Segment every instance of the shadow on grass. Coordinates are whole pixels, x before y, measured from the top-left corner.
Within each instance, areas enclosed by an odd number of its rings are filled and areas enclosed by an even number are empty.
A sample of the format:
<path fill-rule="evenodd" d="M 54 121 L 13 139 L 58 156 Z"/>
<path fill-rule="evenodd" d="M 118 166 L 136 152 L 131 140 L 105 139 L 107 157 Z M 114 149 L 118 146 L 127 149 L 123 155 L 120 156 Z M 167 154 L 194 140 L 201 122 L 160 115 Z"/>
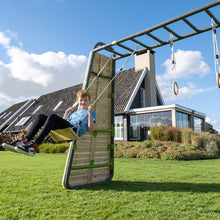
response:
<path fill-rule="evenodd" d="M 136 192 L 155 191 L 163 191 L 184 192 L 193 192 L 198 193 L 196 192 L 203 193 L 216 192 L 220 192 L 220 184 L 210 183 L 190 183 L 170 182 L 151 182 L 131 181 L 121 181 L 117 180 L 115 182 L 114 180 L 109 183 L 105 184 L 99 184 L 88 187 L 85 188 L 88 190 L 105 190 L 126 191 Z"/>

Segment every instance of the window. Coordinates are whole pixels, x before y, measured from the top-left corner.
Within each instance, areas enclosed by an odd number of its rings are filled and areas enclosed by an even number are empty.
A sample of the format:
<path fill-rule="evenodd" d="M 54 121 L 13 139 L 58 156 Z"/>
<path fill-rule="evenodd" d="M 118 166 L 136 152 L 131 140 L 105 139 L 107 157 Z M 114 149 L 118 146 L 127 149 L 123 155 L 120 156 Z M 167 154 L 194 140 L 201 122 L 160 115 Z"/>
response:
<path fill-rule="evenodd" d="M 20 118 L 22 119 L 18 121 L 15 125 L 16 126 L 23 126 L 31 117 L 32 116 L 27 116 L 22 118 Z"/>
<path fill-rule="evenodd" d="M 33 112 L 32 114 L 35 114 L 42 106 L 43 105 L 39 105 Z"/>
<path fill-rule="evenodd" d="M 6 115 L 6 111 L 5 113 L 3 113 L 0 117 L 1 118 L 5 116 Z"/>
<path fill-rule="evenodd" d="M 164 125 L 164 126 L 171 125 L 172 125 L 172 120 L 171 111 L 164 111 L 162 112 L 146 113 L 145 116 L 145 124 L 150 127 Z"/>
<path fill-rule="evenodd" d="M 161 112 L 163 113 L 162 116 L 162 124 L 166 126 L 167 125 L 172 125 L 172 120 L 171 111 L 163 111 L 165 112 Z"/>
<path fill-rule="evenodd" d="M 10 110 L 10 112 L 6 114 L 3 118 L 4 119 L 8 117 L 12 112 Z"/>
<path fill-rule="evenodd" d="M 187 128 L 191 127 L 189 125 L 189 115 L 185 113 L 180 112 L 176 112 L 176 119 L 177 127 L 182 127 Z"/>
<path fill-rule="evenodd" d="M 154 126 L 158 126 L 162 125 L 162 112 L 155 112 L 154 115 Z"/>
<path fill-rule="evenodd" d="M 56 111 L 60 106 L 63 102 L 63 100 L 62 100 L 60 101 L 59 101 L 52 111 Z"/>
<path fill-rule="evenodd" d="M 139 134 L 138 130 L 137 121 L 137 115 L 131 115 L 130 118 L 130 130 L 129 128 L 130 132 L 129 131 L 130 135 L 129 135 L 131 140 L 138 140 L 139 138 L 138 134 Z"/>
<path fill-rule="evenodd" d="M 199 132 L 203 131 L 202 130 L 202 124 L 203 120 L 201 118 L 195 117 L 194 118 L 194 131 Z"/>
<path fill-rule="evenodd" d="M 141 107 L 145 107 L 146 106 L 145 101 L 145 89 L 144 88 L 140 88 L 140 92 L 141 102 Z"/>
<path fill-rule="evenodd" d="M 132 140 L 144 140 L 148 139 L 150 128 L 154 126 L 165 125 L 163 126 L 172 125 L 172 120 L 171 111 L 163 111 L 165 112 L 160 111 L 162 112 L 144 113 L 146 114 L 131 115 L 130 118 L 130 125 L 129 132 L 130 130 L 129 139 Z"/>
<path fill-rule="evenodd" d="M 115 119 L 115 130 L 114 128 L 115 138 L 114 136 L 115 140 L 123 140 L 123 116 L 116 116 Z"/>

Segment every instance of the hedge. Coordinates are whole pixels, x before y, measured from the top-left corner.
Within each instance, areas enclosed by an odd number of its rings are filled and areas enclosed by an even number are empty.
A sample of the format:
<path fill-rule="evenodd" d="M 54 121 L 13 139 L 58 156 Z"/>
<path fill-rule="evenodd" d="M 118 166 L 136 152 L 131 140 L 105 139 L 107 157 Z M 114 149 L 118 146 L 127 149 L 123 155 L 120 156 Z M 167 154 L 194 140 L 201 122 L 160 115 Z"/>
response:
<path fill-rule="evenodd" d="M 182 128 L 176 128 L 169 126 L 156 126 L 151 128 L 151 134 L 150 136 L 152 140 L 142 141 L 144 142 L 115 142 L 115 149 L 114 156 L 117 158 L 156 158 L 166 160 L 189 160 L 208 159 L 212 159 L 220 157 L 220 138 L 218 135 L 205 132 L 195 132 L 190 129 Z M 58 144 L 50 143 L 44 143 L 39 146 L 39 151 L 46 153 L 66 153 L 69 147 L 69 143 L 62 143 Z M 24 136 L 25 132 L 23 131 L 17 135 L 1 134 L 0 132 L 0 144 L 4 142 L 20 140 Z"/>

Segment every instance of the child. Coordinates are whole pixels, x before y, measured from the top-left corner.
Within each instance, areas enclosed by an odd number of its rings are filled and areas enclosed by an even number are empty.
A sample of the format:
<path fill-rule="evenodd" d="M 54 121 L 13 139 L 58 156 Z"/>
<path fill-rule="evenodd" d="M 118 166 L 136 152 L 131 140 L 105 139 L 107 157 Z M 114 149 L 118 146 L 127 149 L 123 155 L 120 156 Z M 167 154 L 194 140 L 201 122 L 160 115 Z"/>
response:
<path fill-rule="evenodd" d="M 92 132 L 94 130 L 96 119 L 96 115 L 95 111 L 92 111 L 93 107 L 92 105 L 89 105 L 91 100 L 90 95 L 86 90 L 80 90 L 77 94 L 77 101 L 79 105 L 80 110 L 73 112 L 75 109 L 75 107 L 71 107 L 66 110 L 63 118 L 55 114 L 51 114 L 48 116 L 41 114 L 37 116 L 32 125 L 30 129 L 26 135 L 21 141 L 10 143 L 4 143 L 3 146 L 12 150 L 13 151 L 14 149 L 19 152 L 30 156 L 34 156 L 36 152 L 36 148 L 41 144 L 45 137 L 49 134 L 51 130 L 61 129 L 65 128 L 72 127 L 74 131 L 78 134 L 79 137 L 83 135 L 88 129 Z M 41 128 L 41 130 L 38 136 L 31 142 L 30 142 L 34 137 Z M 68 117 L 69 113 L 71 115 Z"/>

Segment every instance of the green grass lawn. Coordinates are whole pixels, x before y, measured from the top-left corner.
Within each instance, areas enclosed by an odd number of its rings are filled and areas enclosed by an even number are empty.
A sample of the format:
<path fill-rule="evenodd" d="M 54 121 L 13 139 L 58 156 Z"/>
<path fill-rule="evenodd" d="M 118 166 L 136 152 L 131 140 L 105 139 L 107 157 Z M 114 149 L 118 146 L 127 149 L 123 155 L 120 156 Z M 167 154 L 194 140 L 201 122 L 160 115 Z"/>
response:
<path fill-rule="evenodd" d="M 168 161 L 152 159 L 115 159 L 115 168 L 113 180 L 107 184 L 102 184 L 76 190 L 67 190 L 62 188 L 61 184 L 66 158 L 66 154 L 38 154 L 34 157 L 30 157 L 23 155 L 10 152 L 4 152 L 0 151 L 0 219 L 63 219 L 163 219 L 220 219 L 220 159 L 213 160 L 193 161 Z"/>

